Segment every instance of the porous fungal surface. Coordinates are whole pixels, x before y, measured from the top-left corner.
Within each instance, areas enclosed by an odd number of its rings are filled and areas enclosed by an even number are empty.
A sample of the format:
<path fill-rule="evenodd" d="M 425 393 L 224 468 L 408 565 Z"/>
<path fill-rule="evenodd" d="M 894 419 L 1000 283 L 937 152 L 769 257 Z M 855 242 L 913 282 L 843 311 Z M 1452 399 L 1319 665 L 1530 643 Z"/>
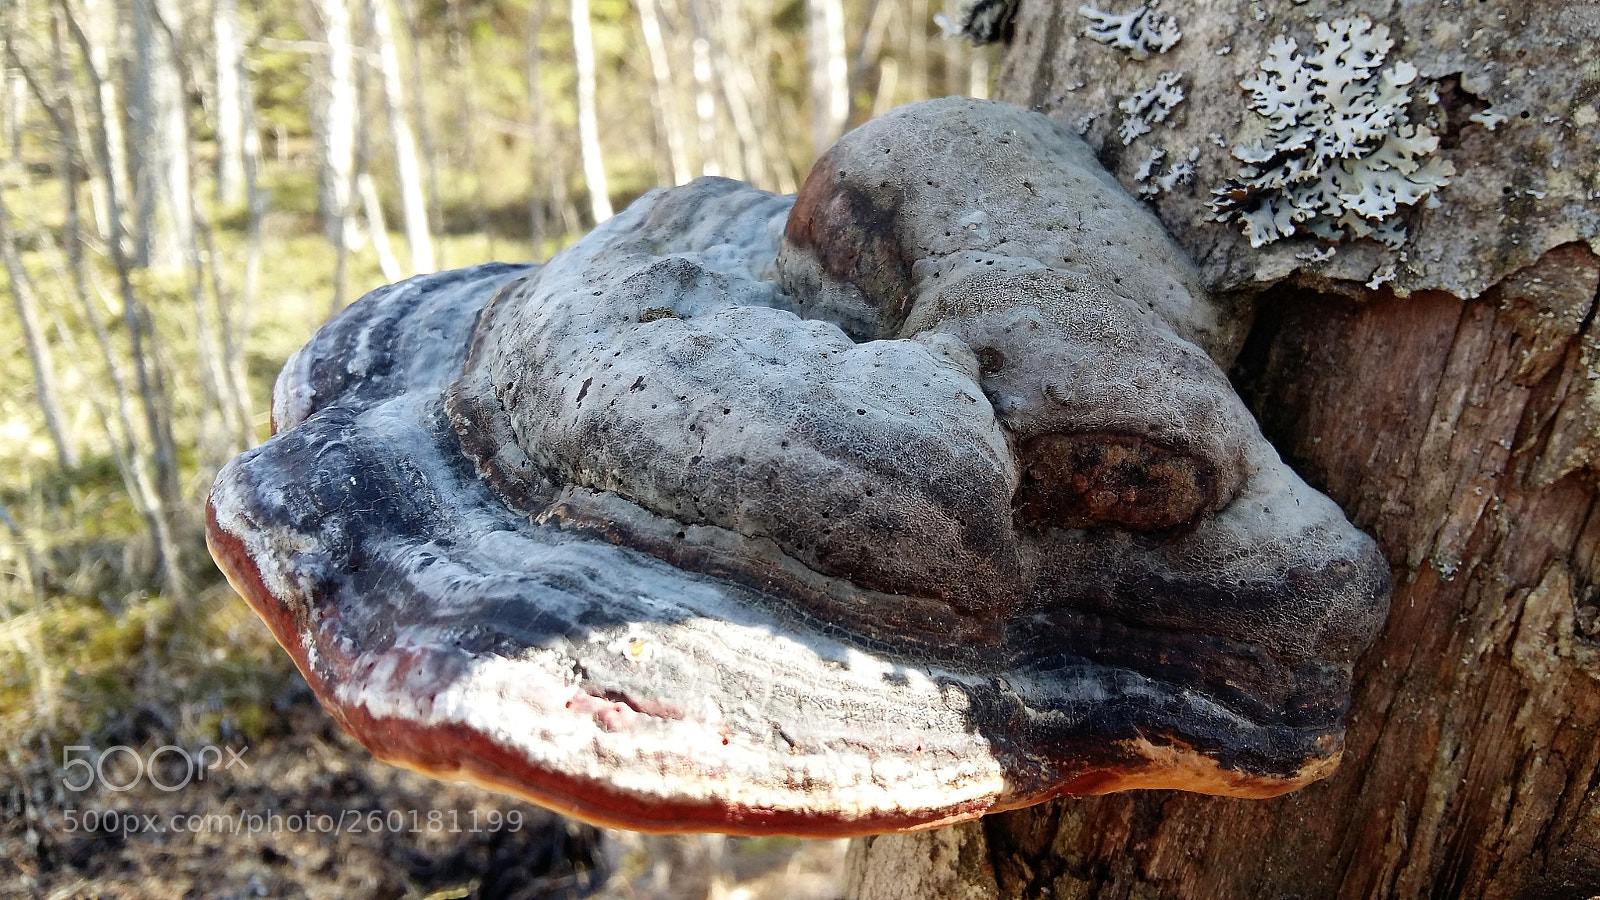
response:
<path fill-rule="evenodd" d="M 1374 545 L 1276 458 L 1218 368 L 1238 347 L 1238 327 L 1206 298 L 1180 249 L 1060 125 L 1006 104 L 950 98 L 899 109 L 852 132 L 820 160 L 797 197 L 779 197 L 719 178 L 650 193 L 542 267 L 493 265 L 419 278 L 372 293 L 330 323 L 288 363 L 274 393 L 276 437 L 228 465 L 212 493 L 209 538 L 216 559 L 292 654 L 329 712 L 380 756 L 444 776 L 478 781 L 598 822 L 642 829 L 833 835 L 925 828 L 1062 795 L 1151 786 L 1268 797 L 1324 776 L 1337 763 L 1352 661 L 1382 623 L 1388 572 Z"/>
<path fill-rule="evenodd" d="M 1210 205 L 1217 221 L 1240 221 L 1254 248 L 1304 230 L 1328 240 L 1373 236 L 1395 249 L 1405 242 L 1405 229 L 1395 217 L 1401 207 L 1423 202 L 1437 208 L 1436 191 L 1448 184 L 1453 164 L 1435 155 L 1440 140 L 1428 126 L 1413 121 L 1410 112 L 1418 69 L 1404 61 L 1381 67 L 1393 46 L 1388 28 L 1360 15 L 1316 25 L 1316 52 L 1305 56 L 1294 39 L 1283 35 L 1273 41 L 1258 71 L 1240 83 L 1252 96 L 1251 108 L 1271 124 L 1265 140 L 1234 145 L 1232 155 L 1242 163 L 1237 178 L 1215 189 Z M 1437 104 L 1437 94 L 1428 92 L 1423 105 Z"/>

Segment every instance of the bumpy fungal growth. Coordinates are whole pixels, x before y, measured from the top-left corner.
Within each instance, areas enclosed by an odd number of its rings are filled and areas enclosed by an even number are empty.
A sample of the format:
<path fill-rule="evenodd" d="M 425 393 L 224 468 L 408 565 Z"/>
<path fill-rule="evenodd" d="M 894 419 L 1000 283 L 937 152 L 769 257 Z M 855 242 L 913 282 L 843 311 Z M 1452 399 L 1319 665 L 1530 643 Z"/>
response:
<path fill-rule="evenodd" d="M 1181 31 L 1174 18 L 1157 12 L 1148 6 L 1141 6 L 1125 14 L 1115 14 L 1104 12 L 1092 6 L 1085 5 L 1078 8 L 1078 13 L 1092 21 L 1083 34 L 1091 39 L 1123 51 L 1136 60 L 1143 60 L 1154 54 L 1165 53 L 1178 43 L 1182 36 Z"/>
<path fill-rule="evenodd" d="M 1387 28 L 1361 16 L 1317 24 L 1317 51 L 1308 58 L 1297 54 L 1298 44 L 1286 35 L 1275 39 L 1257 71 L 1240 83 L 1252 96 L 1252 108 L 1271 124 L 1265 141 L 1235 144 L 1232 153 L 1242 164 L 1237 178 L 1216 189 L 1210 206 L 1215 221 L 1240 221 L 1255 248 L 1305 230 L 1327 240 L 1372 236 L 1395 248 L 1405 242 L 1405 228 L 1396 218 L 1401 207 L 1423 202 L 1437 206 L 1436 191 L 1446 185 L 1454 167 L 1433 155 L 1440 141 L 1425 124 L 1411 122 L 1407 109 L 1413 100 L 1409 88 L 1419 76 L 1416 68 L 1405 61 L 1380 69 L 1393 44 Z M 1438 98 L 1430 93 L 1425 102 L 1436 103 Z"/>
<path fill-rule="evenodd" d="M 1221 370 L 1241 338 L 1156 220 L 1123 192 L 1084 145 L 1046 117 L 1002 104 L 949 98 L 899 109 L 852 132 L 819 161 L 796 198 L 776 196 L 719 178 L 649 193 L 542 267 L 494 265 L 417 278 L 367 295 L 322 329 L 286 366 L 274 392 L 275 437 L 227 465 L 211 494 L 208 539 L 216 560 L 287 648 L 330 713 L 379 756 L 438 775 L 477 781 L 597 822 L 647 830 L 842 835 L 932 827 L 1061 795 L 1172 787 L 1247 797 L 1278 795 L 1329 773 L 1339 757 L 1353 661 L 1376 632 L 1387 604 L 1387 569 L 1374 544 L 1277 459 Z"/>

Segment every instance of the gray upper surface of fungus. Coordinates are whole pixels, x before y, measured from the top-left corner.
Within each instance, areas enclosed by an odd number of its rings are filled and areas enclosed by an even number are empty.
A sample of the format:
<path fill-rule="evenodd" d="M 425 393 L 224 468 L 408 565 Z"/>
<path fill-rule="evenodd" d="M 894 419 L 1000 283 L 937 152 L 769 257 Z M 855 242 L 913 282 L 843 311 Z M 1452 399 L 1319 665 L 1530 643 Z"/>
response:
<path fill-rule="evenodd" d="M 1158 215 L 1198 263 L 1211 290 L 1252 289 L 1300 272 L 1320 282 L 1365 283 L 1393 268 L 1392 288 L 1400 293 L 1433 288 L 1470 298 L 1564 242 L 1583 241 L 1600 250 L 1600 77 L 1584 48 L 1600 45 L 1600 20 L 1591 4 L 1539 0 L 1514 6 L 1479 2 L 1407 3 L 1356 10 L 1335 0 L 1268 5 L 1241 0 L 1196 0 L 1184 6 L 1184 39 L 1160 57 L 1162 69 L 1182 73 L 1189 97 L 1162 144 L 1163 148 L 1202 147 L 1193 188 L 1163 192 L 1151 201 Z M 1242 180 L 1232 145 L 1291 146 L 1297 142 L 1252 108 L 1258 98 L 1240 82 L 1274 83 L 1261 66 L 1275 65 L 1272 47 L 1284 35 L 1296 41 L 1310 68 L 1319 49 L 1318 30 L 1358 12 L 1386 30 L 1393 45 L 1379 71 L 1414 67 L 1417 76 L 1398 89 L 1411 96 L 1410 124 L 1432 130 L 1440 145 L 1427 154 L 1414 147 L 1409 158 L 1425 166 L 1451 164 L 1450 184 L 1409 207 L 1400 198 L 1423 192 L 1403 169 L 1404 152 L 1356 179 L 1389 183 L 1372 190 L 1340 186 L 1319 198 L 1284 204 L 1286 208 L 1320 211 L 1285 238 L 1278 217 L 1253 232 L 1258 242 L 1275 233 L 1279 239 L 1256 248 L 1240 222 L 1214 223 L 1211 190 L 1231 181 L 1284 177 L 1269 196 L 1285 199 L 1294 191 L 1292 166 L 1314 166 L 1314 159 L 1296 151 L 1262 161 L 1257 175 Z M 1070 4 L 1022 4 L 1007 71 L 1038 75 L 1001 80 L 999 97 L 1070 123 L 1098 113 L 1083 137 L 1130 190 L 1149 152 L 1137 144 L 1124 151 L 1118 117 L 1105 115 L 1122 99 L 1149 85 L 1149 63 L 1136 62 L 1082 35 L 1082 19 Z M 1357 234 L 1393 203 L 1394 210 L 1380 221 L 1404 229 L 1405 243 L 1397 249 Z M 1319 252 L 1326 240 L 1303 225 L 1348 233 L 1335 255 Z M 1257 187 L 1241 185 L 1237 199 L 1255 204 Z M 1380 77 L 1375 89 L 1355 92 L 1370 99 L 1385 88 Z M 1354 156 L 1333 162 L 1332 169 L 1350 168 Z M 1207 139 L 1211 133 L 1228 138 L 1226 149 Z"/>
<path fill-rule="evenodd" d="M 542 267 L 489 266 L 417 279 L 371 294 L 327 326 L 284 369 L 273 398 L 279 435 L 227 466 L 212 494 L 212 552 L 284 643 L 335 716 L 385 758 L 513 790 L 589 819 L 641 828 L 820 835 L 917 828 L 1072 793 L 1156 786 L 1264 797 L 1324 776 L 1336 762 L 1352 662 L 1383 620 L 1388 572 L 1374 544 L 1278 460 L 1222 373 L 1240 343 L 1239 325 L 1206 296 L 1181 250 L 1058 123 L 1004 104 L 950 98 L 899 109 L 852 132 L 820 160 L 797 197 L 778 197 L 720 178 L 650 193 Z"/>

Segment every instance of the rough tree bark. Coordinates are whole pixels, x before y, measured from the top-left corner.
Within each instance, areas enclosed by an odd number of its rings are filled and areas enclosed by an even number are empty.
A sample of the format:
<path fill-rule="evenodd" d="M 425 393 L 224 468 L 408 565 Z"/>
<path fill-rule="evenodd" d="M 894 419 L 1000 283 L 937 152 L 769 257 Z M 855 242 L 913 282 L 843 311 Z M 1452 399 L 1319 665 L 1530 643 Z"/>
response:
<path fill-rule="evenodd" d="M 1281 453 L 1382 543 L 1396 571 L 1392 615 L 1377 643 L 1358 664 L 1344 762 L 1333 778 L 1273 801 L 1248 801 L 1160 791 L 1063 800 L 935 832 L 859 840 L 851 850 L 852 897 L 1295 898 L 1417 897 L 1584 898 L 1600 893 L 1600 510 L 1596 501 L 1600 360 L 1600 206 L 1595 203 L 1598 77 L 1567 50 L 1600 40 L 1600 20 L 1571 3 L 1402 5 L 1375 16 L 1396 42 L 1385 64 L 1414 63 L 1412 121 L 1429 121 L 1455 171 L 1436 208 L 1398 211 L 1411 233 L 1399 249 L 1363 239 L 1328 245 L 1301 234 L 1254 249 L 1235 225 L 1204 221 L 1209 190 L 1236 175 L 1241 163 L 1219 144 L 1245 144 L 1263 134 L 1238 83 L 1253 72 L 1275 36 L 1289 35 L 1307 57 L 1317 51 L 1316 27 L 1355 13 L 1318 0 L 1296 5 L 1203 0 L 1178 11 L 1185 34 L 1175 50 L 1140 61 L 1086 38 L 1077 3 L 1023 0 L 998 94 L 1076 125 L 1131 190 L 1150 183 L 1138 175 L 1153 146 L 1174 154 L 1197 146 L 1196 185 L 1158 191 L 1153 205 L 1219 292 L 1255 309 L 1254 326 L 1233 376 Z M 1117 103 L 1167 71 L 1181 72 L 1190 95 L 1177 116 L 1124 144 Z"/>

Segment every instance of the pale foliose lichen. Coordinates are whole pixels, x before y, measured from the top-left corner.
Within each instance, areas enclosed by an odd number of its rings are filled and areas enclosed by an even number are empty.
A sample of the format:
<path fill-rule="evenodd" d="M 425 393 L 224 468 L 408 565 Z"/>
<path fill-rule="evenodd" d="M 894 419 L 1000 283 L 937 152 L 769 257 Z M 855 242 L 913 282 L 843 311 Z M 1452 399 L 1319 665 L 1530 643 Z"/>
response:
<path fill-rule="evenodd" d="M 1167 150 L 1158 147 L 1152 149 L 1135 173 L 1135 180 L 1138 186 L 1136 193 L 1141 199 L 1152 199 L 1161 193 L 1173 190 L 1177 185 L 1192 183 L 1195 172 L 1195 163 L 1201 154 L 1198 147 L 1191 148 L 1186 153 L 1180 154 L 1168 165 L 1165 172 L 1161 172 L 1161 165 L 1168 155 Z"/>
<path fill-rule="evenodd" d="M 1468 117 L 1470 121 L 1480 124 L 1489 131 L 1494 131 L 1498 126 L 1508 121 L 1508 117 L 1499 113 L 1492 109 L 1487 109 L 1472 114 Z"/>
<path fill-rule="evenodd" d="M 1136 60 L 1144 60 L 1154 53 L 1164 53 L 1176 45 L 1183 35 L 1173 17 L 1157 13 L 1150 6 L 1141 6 L 1126 14 L 1111 14 L 1088 5 L 1078 7 L 1079 14 L 1092 22 L 1084 32 L 1087 37 L 1126 52 Z"/>
<path fill-rule="evenodd" d="M 1450 162 L 1434 156 L 1440 140 L 1426 124 L 1412 122 L 1408 113 L 1418 69 L 1405 61 L 1380 69 L 1393 44 L 1388 29 L 1363 15 L 1317 24 L 1316 53 L 1297 55 L 1298 44 L 1285 34 L 1274 40 L 1257 71 L 1239 83 L 1252 94 L 1251 108 L 1271 123 L 1266 140 L 1235 144 L 1231 154 L 1242 163 L 1238 178 L 1222 184 L 1209 204 L 1214 221 L 1241 221 L 1253 247 L 1260 247 L 1304 230 L 1330 241 L 1371 236 L 1394 248 L 1405 242 L 1405 227 L 1395 218 L 1401 206 L 1439 204 L 1434 194 L 1455 173 Z M 1421 97 L 1424 105 L 1438 102 L 1431 90 Z"/>
<path fill-rule="evenodd" d="M 964 36 L 974 44 L 979 45 L 1008 41 L 1014 28 L 1019 0 L 970 0 L 960 8 L 954 23 L 942 14 L 935 16 L 936 23 L 940 25 L 946 38 Z"/>
<path fill-rule="evenodd" d="M 1182 75 L 1178 72 L 1166 72 L 1159 75 L 1154 86 L 1136 92 L 1120 101 L 1118 105 L 1125 115 L 1117 130 L 1125 147 L 1138 137 L 1151 131 L 1154 123 L 1165 122 L 1174 108 L 1185 99 L 1185 92 L 1181 83 Z"/>

